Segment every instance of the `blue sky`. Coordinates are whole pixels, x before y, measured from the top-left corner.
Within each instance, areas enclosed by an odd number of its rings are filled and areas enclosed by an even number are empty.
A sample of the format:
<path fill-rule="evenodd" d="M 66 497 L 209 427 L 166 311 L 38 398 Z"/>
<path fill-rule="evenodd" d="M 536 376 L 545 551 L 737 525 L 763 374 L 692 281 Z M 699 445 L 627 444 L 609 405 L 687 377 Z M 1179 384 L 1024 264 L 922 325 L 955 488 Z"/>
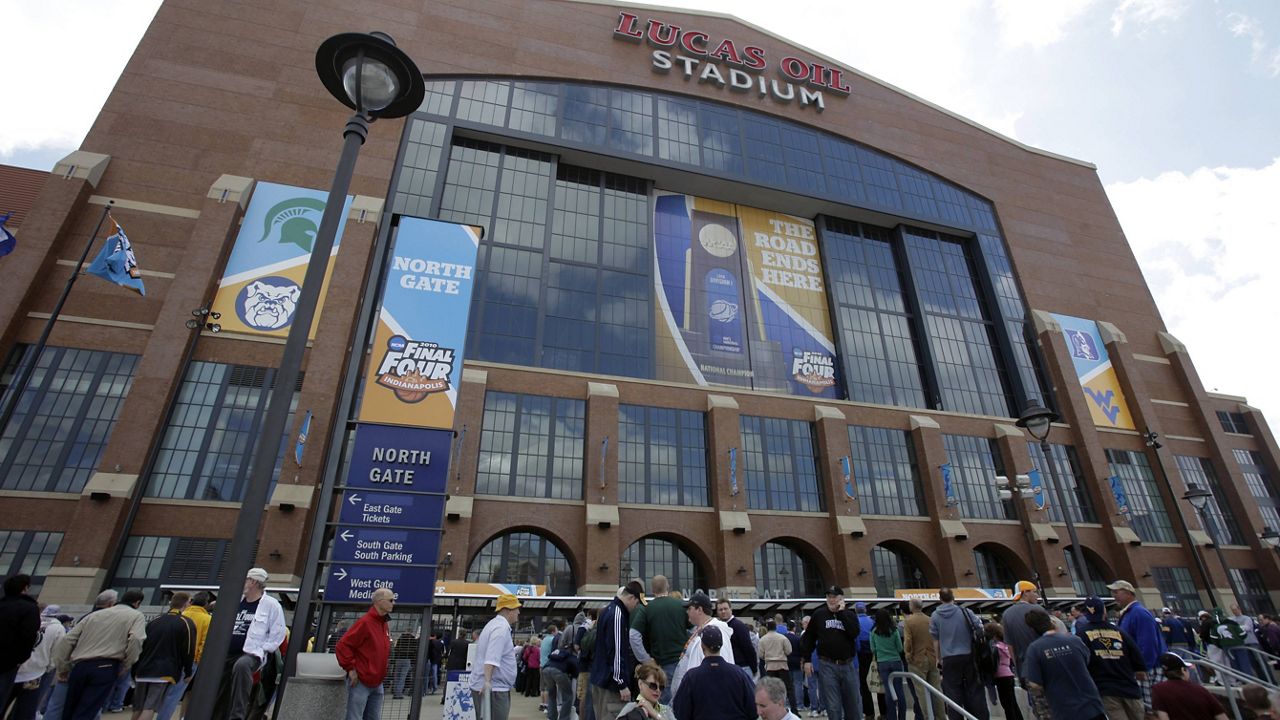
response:
<path fill-rule="evenodd" d="M 1248 397 L 1250 403 L 1280 418 L 1280 384 L 1273 369 L 1280 347 L 1273 325 L 1280 312 L 1280 3 L 1274 0 L 900 0 L 816 2 L 673 0 L 662 4 L 729 13 L 974 120 L 1024 143 L 1095 163 L 1171 332 L 1186 343 L 1207 389 Z M 156 9 L 158 0 L 0 0 L 10 57 L 37 56 L 48 66 L 10 79 L 10 111 L 0 115 L 0 162 L 45 169 L 79 144 Z"/>

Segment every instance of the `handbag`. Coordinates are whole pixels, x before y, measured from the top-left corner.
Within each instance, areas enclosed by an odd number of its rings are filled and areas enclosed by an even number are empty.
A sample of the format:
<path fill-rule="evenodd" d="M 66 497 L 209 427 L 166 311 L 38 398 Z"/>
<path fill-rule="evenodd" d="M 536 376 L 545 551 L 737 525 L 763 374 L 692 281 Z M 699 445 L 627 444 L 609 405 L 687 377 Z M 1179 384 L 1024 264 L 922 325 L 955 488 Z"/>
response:
<path fill-rule="evenodd" d="M 878 664 L 867 674 L 867 685 L 870 692 L 878 694 L 884 694 L 885 690 L 879 670 Z"/>

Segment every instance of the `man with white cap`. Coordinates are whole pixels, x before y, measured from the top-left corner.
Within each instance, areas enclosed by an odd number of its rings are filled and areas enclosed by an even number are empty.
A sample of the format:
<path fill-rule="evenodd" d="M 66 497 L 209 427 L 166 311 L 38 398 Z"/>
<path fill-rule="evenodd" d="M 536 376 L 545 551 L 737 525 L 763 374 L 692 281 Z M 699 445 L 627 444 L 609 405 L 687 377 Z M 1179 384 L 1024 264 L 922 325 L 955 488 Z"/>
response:
<path fill-rule="evenodd" d="M 509 717 L 511 704 L 511 691 L 516 679 L 516 650 L 512 638 L 512 628 L 518 621 L 521 604 L 514 594 L 506 593 L 498 597 L 495 606 L 496 614 L 484 627 L 475 643 L 474 663 L 469 685 L 476 710 L 476 717 L 481 720 L 505 720 Z M 488 714 L 483 713 L 487 706 Z"/>
<path fill-rule="evenodd" d="M 262 568 L 251 568 L 246 575 L 242 597 L 238 605 L 217 705 L 213 716 L 237 720 L 244 720 L 249 710 L 249 702 L 253 687 L 253 675 L 264 667 L 267 657 L 276 651 L 286 637 L 286 624 L 282 607 L 276 599 L 265 594 L 265 585 L 268 579 L 268 572 Z M 225 612 L 223 602 L 218 602 L 218 612 Z"/>
<path fill-rule="evenodd" d="M 1159 658 L 1167 650 L 1160 625 L 1151 612 L 1137 600 L 1135 587 L 1126 580 L 1118 580 L 1107 585 L 1119 610 L 1117 626 L 1132 637 L 1143 657 L 1148 673 L 1146 679 L 1138 681 L 1142 688 L 1144 705 L 1149 712 L 1151 708 L 1151 687 L 1164 678 L 1159 669 Z"/>

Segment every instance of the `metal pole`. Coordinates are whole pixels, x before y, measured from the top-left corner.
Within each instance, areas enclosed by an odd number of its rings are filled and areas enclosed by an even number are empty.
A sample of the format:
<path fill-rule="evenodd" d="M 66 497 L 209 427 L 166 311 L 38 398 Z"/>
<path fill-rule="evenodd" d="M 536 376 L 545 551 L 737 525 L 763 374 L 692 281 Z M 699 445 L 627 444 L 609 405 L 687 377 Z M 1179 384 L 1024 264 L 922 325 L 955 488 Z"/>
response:
<path fill-rule="evenodd" d="M 202 658 L 202 664 L 209 666 L 209 673 L 194 683 L 190 720 L 211 720 L 227 656 L 236 615 L 235 610 L 245 577 L 254 560 L 253 554 L 281 441 L 325 275 L 359 151 L 367 135 L 369 120 L 359 112 L 347 121 L 342 151 L 305 275 L 301 292 L 272 390 L 244 499 L 238 517 L 219 592 L 220 610 L 214 613 Z"/>
<path fill-rule="evenodd" d="M 16 409 L 19 399 L 26 387 L 44 349 L 55 323 L 58 319 L 76 279 L 81 274 L 84 263 L 95 242 L 102 225 L 114 204 L 114 200 L 109 200 L 86 243 L 74 271 L 68 279 L 56 304 L 44 326 L 40 335 L 30 354 L 30 360 L 22 366 L 10 387 L 9 397 L 0 413 L 0 434 L 6 429 Z"/>
<path fill-rule="evenodd" d="M 370 328 L 376 311 L 377 290 L 382 284 L 377 280 L 380 276 L 367 278 L 357 314 L 357 329 L 353 337 L 351 351 L 336 407 L 338 415 L 330 435 L 323 467 L 323 477 L 314 515 L 291 633 L 292 637 L 305 636 L 309 631 L 309 622 L 317 586 L 320 559 L 331 515 L 341 458 L 346 446 L 347 433 L 352 425 L 352 407 L 362 360 L 369 341 Z M 375 243 L 370 267 L 377 268 L 379 273 L 384 272 L 390 245 L 390 227 L 383 223 L 379 230 L 380 241 Z M 285 661 L 278 692 L 276 707 L 280 707 L 290 677 L 296 672 L 296 659 L 301 646 L 291 642 Z"/>
<path fill-rule="evenodd" d="M 1213 590 L 1213 583 L 1205 562 L 1200 551 L 1191 540 L 1190 528 L 1181 507 L 1177 507 L 1176 515 L 1183 533 L 1187 537 L 1193 560 L 1200 575 L 1212 607 L 1218 607 Z M 1158 435 L 1147 428 L 1143 435 L 1146 445 L 1151 448 L 1155 457 L 1157 466 L 1164 484 L 1175 498 L 1175 506 L 1177 498 L 1159 451 L 1164 446 L 1158 442 Z"/>
<path fill-rule="evenodd" d="M 1243 612 L 1248 612 L 1249 609 L 1243 596 L 1237 587 L 1222 549 L 1222 544 L 1212 526 L 1205 508 L 1195 508 L 1205 530 L 1213 544 L 1217 558 L 1226 576 L 1230 590 L 1232 591 Z M 1220 596 L 1221 606 L 1224 610 L 1229 609 L 1229 604 Z M 1208 588 L 1212 596 L 1214 587 Z"/>
<path fill-rule="evenodd" d="M 412 694 L 408 716 L 409 720 L 419 719 L 425 687 L 421 684 L 427 682 L 427 674 L 432 671 L 428 660 L 433 606 L 429 605 L 421 609 L 419 640 L 417 656 L 414 661 L 414 680 L 411 684 Z"/>
<path fill-rule="evenodd" d="M 1065 502 L 1065 494 L 1057 474 L 1054 460 L 1047 438 L 1040 441 L 1040 446 L 1054 487 L 1055 497 L 1066 525 L 1071 543 L 1071 550 L 1074 563 L 1078 570 L 1083 583 L 1083 594 L 1087 596 L 1091 593 L 1092 580 L 1083 553 L 1070 511 Z"/>

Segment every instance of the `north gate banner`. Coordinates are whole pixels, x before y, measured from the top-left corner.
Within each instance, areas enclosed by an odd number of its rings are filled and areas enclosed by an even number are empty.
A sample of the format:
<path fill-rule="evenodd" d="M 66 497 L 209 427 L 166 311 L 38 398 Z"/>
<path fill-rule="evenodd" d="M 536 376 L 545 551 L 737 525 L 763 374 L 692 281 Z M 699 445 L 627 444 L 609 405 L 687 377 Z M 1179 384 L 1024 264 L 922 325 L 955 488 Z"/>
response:
<path fill-rule="evenodd" d="M 267 182 L 257 182 L 210 309 L 221 314 L 219 321 L 224 332 L 285 338 L 288 334 L 328 196 L 328 192 Z M 338 254 L 346 220 L 354 198 L 348 195 L 345 202 L 309 335 L 313 341 L 320 321 L 327 289 Z"/>
<path fill-rule="evenodd" d="M 463 363 L 463 355 L 481 230 L 472 226 L 408 217 L 402 218 L 396 232 L 370 353 L 364 377 L 358 422 L 375 423 L 452 430 Z"/>

